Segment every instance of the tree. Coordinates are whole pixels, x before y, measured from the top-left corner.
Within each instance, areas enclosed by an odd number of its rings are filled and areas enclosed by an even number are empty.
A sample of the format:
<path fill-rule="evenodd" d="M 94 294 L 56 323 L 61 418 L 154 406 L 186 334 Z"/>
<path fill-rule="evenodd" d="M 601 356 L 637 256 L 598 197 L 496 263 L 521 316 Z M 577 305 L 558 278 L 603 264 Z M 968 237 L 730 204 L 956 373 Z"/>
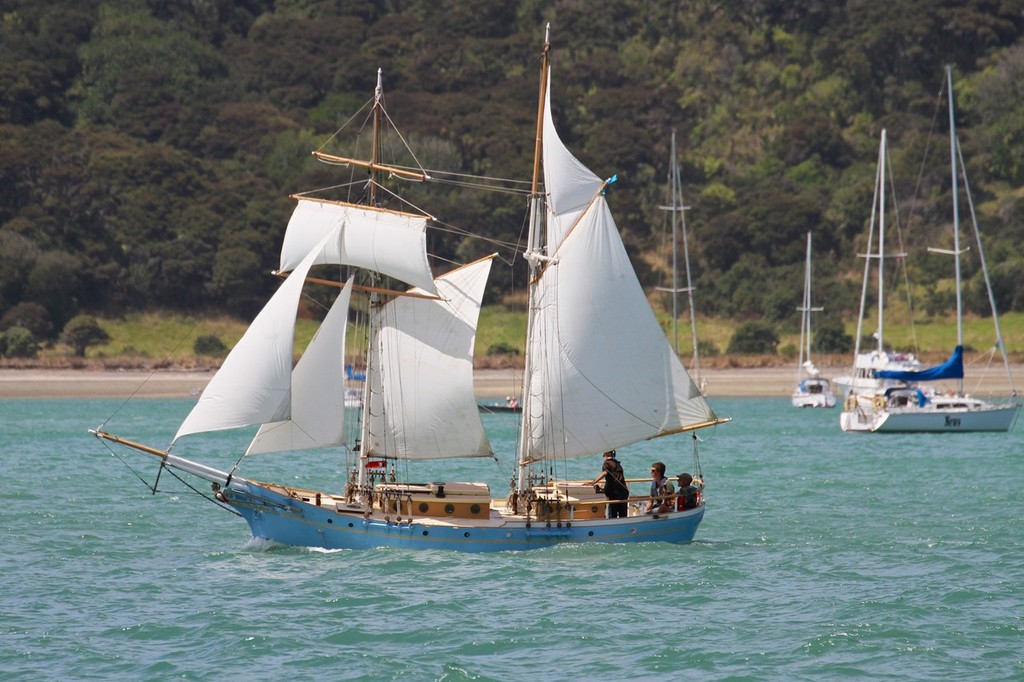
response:
<path fill-rule="evenodd" d="M 770 324 L 762 321 L 750 321 L 744 323 L 737 328 L 729 342 L 728 353 L 745 354 L 774 354 L 780 339 Z"/>
<path fill-rule="evenodd" d="M 110 339 L 109 335 L 98 323 L 95 318 L 87 315 L 78 315 L 68 322 L 61 335 L 61 341 L 73 347 L 75 351 L 75 356 L 84 357 L 86 349 L 90 346 L 104 343 Z"/>
<path fill-rule="evenodd" d="M 38 352 L 38 346 L 32 336 L 31 332 L 24 328 L 20 327 L 14 327 L 0 334 L 0 352 L 4 357 L 11 358 L 28 358 L 35 357 Z"/>
<path fill-rule="evenodd" d="M 819 323 L 814 333 L 814 346 L 817 351 L 823 353 L 836 353 L 843 354 L 851 352 L 853 348 L 853 337 L 845 332 L 845 329 L 840 319 L 826 319 Z"/>
<path fill-rule="evenodd" d="M 34 302 L 23 302 L 16 305 L 5 313 L 0 319 L 0 331 L 5 331 L 12 328 L 20 327 L 29 331 L 35 339 L 50 339 L 54 328 L 49 313 L 42 305 Z"/>
<path fill-rule="evenodd" d="M 193 351 L 196 355 L 213 356 L 221 356 L 225 355 L 227 348 L 221 339 L 215 335 L 200 335 L 195 340 L 193 346 Z"/>

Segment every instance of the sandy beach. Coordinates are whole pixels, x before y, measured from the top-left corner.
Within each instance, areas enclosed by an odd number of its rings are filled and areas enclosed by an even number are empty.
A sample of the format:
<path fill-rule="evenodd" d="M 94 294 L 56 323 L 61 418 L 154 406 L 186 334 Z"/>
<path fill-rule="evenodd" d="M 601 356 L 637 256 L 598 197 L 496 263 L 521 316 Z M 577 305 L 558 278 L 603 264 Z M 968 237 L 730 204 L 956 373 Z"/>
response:
<path fill-rule="evenodd" d="M 198 396 L 213 375 L 213 371 L 159 370 L 78 370 L 0 369 L 0 399 L 67 398 L 184 398 Z M 703 371 L 709 397 L 784 397 L 790 395 L 796 379 L 795 369 L 788 367 L 768 368 L 707 369 Z M 481 399 L 500 399 L 517 393 L 521 377 L 521 369 L 486 369 L 477 371 L 475 385 L 477 397 Z M 1009 393 L 1009 383 L 1001 366 L 983 368 L 966 368 L 969 378 L 965 386 L 967 391 L 983 395 Z M 823 372 L 827 377 L 844 373 L 843 368 Z M 1014 376 L 1020 376 L 1024 367 L 1018 365 L 1013 368 Z"/>

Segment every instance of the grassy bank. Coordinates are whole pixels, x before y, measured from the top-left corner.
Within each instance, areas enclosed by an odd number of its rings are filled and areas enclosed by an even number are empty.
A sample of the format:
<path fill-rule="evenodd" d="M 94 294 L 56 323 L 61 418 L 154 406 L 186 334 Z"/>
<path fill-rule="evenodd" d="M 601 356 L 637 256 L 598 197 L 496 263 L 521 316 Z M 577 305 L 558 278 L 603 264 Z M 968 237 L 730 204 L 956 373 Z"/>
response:
<path fill-rule="evenodd" d="M 219 358 L 197 357 L 192 350 L 195 338 L 205 335 L 217 336 L 229 349 L 241 337 L 248 323 L 225 317 L 200 318 L 174 314 L 147 313 L 116 319 L 100 319 L 100 324 L 111 337 L 107 343 L 89 348 L 85 360 L 73 358 L 69 348 L 60 344 L 42 350 L 38 358 L 31 362 L 4 363 L 10 366 L 84 366 L 135 367 L 206 367 L 219 364 Z M 526 324 L 525 315 L 499 306 L 483 308 L 476 346 L 476 361 L 479 366 L 499 366 L 520 363 Z M 780 331 L 779 352 L 769 356 L 728 356 L 723 353 L 739 322 L 721 319 L 707 319 L 698 321 L 698 338 L 714 346 L 718 353 L 704 352 L 701 363 L 708 367 L 760 367 L 787 364 L 794 361 L 799 342 L 799 331 Z M 927 361 L 944 359 L 956 342 L 955 320 L 933 318 L 913 326 L 887 322 L 886 344 L 901 350 L 916 350 Z M 990 319 L 972 318 L 965 321 L 965 346 L 968 352 L 983 353 L 994 347 L 994 334 Z M 1001 317 L 1004 339 L 1011 357 L 1016 361 L 1024 360 L 1024 314 L 1016 313 Z M 301 319 L 297 326 L 296 347 L 299 351 L 306 346 L 316 330 L 317 323 Z M 689 324 L 684 318 L 679 325 L 680 354 L 685 358 L 693 354 Z M 815 357 L 821 366 L 842 366 L 849 362 L 849 355 Z M 521 355 L 488 355 L 488 349 L 509 348 L 518 350 Z M 359 339 L 350 339 L 350 355 L 359 355 Z M 855 334 L 855 322 L 847 322 L 847 333 Z M 662 322 L 669 335 L 673 333 L 667 319 Z"/>

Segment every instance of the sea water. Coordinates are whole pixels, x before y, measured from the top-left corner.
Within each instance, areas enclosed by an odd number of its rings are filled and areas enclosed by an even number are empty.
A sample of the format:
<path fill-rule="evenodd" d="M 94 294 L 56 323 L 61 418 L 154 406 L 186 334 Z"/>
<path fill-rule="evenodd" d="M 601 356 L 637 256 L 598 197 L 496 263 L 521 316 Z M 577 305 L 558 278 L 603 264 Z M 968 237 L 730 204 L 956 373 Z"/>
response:
<path fill-rule="evenodd" d="M 784 399 L 712 399 L 715 410 L 734 421 L 698 435 L 708 509 L 694 543 L 579 546 L 473 555 L 436 551 L 332 551 L 275 547 L 251 540 L 247 525 L 164 472 L 153 495 L 156 459 L 103 444 L 86 433 L 112 415 L 108 431 L 164 448 L 191 405 L 190 401 L 0 401 L 0 581 L 0 675 L 4 680 L 171 679 L 357 679 L 390 680 L 805 679 L 1024 680 L 1024 455 L 1020 424 L 1011 434 L 843 434 L 835 410 L 796 410 Z M 502 494 L 513 472 L 516 415 L 486 415 L 498 459 L 427 463 L 409 473 L 431 480 L 484 480 Z M 308 453 L 286 457 L 269 455 L 243 461 L 241 474 L 288 484 L 342 486 L 347 467 L 332 454 Z M 643 478 L 653 460 L 665 461 L 671 474 L 693 470 L 690 438 L 657 440 L 618 451 L 629 478 Z M 174 451 L 229 469 L 242 445 L 223 434 L 199 438 L 193 450 Z M 561 465 L 572 475 L 596 476 L 600 456 Z M 205 482 L 185 479 L 207 494 Z"/>

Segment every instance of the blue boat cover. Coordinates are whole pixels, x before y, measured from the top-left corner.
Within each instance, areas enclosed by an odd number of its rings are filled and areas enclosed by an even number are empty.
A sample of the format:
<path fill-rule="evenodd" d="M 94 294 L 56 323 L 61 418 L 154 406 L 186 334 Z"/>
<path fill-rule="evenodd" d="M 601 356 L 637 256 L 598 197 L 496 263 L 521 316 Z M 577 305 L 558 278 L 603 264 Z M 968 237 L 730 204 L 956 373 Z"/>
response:
<path fill-rule="evenodd" d="M 963 351 L 962 346 L 957 346 L 948 360 L 943 364 L 918 371 L 877 370 L 874 377 L 899 380 L 911 382 L 918 381 L 931 381 L 943 379 L 960 379 L 964 377 L 962 355 Z"/>

